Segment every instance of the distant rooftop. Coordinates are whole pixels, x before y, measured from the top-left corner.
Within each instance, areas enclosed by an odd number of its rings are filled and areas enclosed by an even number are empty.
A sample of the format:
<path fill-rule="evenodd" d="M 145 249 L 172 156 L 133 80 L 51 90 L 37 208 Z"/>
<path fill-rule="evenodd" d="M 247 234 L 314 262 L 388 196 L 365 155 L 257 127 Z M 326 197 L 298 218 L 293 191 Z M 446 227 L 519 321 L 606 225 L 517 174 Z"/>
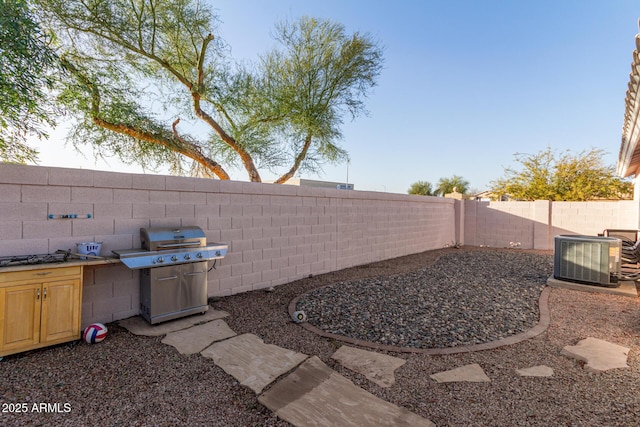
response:
<path fill-rule="evenodd" d="M 342 182 L 338 182 L 315 180 L 296 178 L 291 178 L 283 184 L 287 185 L 291 185 L 313 187 L 325 188 L 340 189 L 345 189 L 354 190 L 354 184 Z"/>

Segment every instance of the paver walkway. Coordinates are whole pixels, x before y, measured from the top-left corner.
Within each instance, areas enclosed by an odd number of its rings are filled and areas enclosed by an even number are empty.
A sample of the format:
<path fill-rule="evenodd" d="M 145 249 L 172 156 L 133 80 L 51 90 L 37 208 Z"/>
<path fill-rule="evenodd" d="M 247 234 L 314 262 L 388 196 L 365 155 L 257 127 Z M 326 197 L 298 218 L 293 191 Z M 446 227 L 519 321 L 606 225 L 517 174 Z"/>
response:
<path fill-rule="evenodd" d="M 594 338 L 586 338 L 574 346 L 567 346 L 562 350 L 561 354 L 586 362 L 585 369 L 593 371 L 603 371 L 618 368 L 628 368 L 627 362 L 627 357 L 630 350 L 629 348 L 598 339 Z"/>
<path fill-rule="evenodd" d="M 391 387 L 395 382 L 394 371 L 403 365 L 407 362 L 403 359 L 379 353 L 343 345 L 330 357 L 337 360 L 345 367 L 361 374 L 371 381 L 382 387 Z"/>
<path fill-rule="evenodd" d="M 403 408 L 384 401 L 360 388 L 324 364 L 317 356 L 313 356 L 288 376 L 281 380 L 257 399 L 281 418 L 297 426 L 362 426 L 381 427 L 385 426 L 430 427 L 435 424 Z"/>
<path fill-rule="evenodd" d="M 265 344 L 262 339 L 252 334 L 245 334 L 215 343 L 201 352 L 203 356 L 211 359 L 226 372 L 234 377 L 242 384 L 250 388 L 257 394 L 279 377 L 289 372 L 305 360 L 309 356 L 270 344 Z"/>
<path fill-rule="evenodd" d="M 409 411 L 385 401 L 362 389 L 326 365 L 316 356 L 309 356 L 263 342 L 261 338 L 252 334 L 237 335 L 222 319 L 229 313 L 210 309 L 205 315 L 188 317 L 152 326 L 138 316 L 118 322 L 134 334 L 153 336 L 166 335 L 162 342 L 173 346 L 182 354 L 201 353 L 258 395 L 258 401 L 283 419 L 296 426 L 435 426 L 432 422 Z M 343 346 L 331 356 L 346 367 L 360 373 L 381 387 L 388 387 L 395 382 L 394 372 L 404 364 L 405 360 L 379 353 L 347 346 Z M 628 348 L 593 338 L 588 338 L 572 346 L 565 347 L 561 354 L 586 362 L 585 369 L 597 371 L 627 367 Z M 489 382 L 489 378 L 477 363 L 430 375 L 435 382 L 465 381 L 470 382 Z M 530 377 L 553 376 L 553 369 L 544 365 L 516 369 L 516 374 Z M 266 392 L 265 387 L 275 382 Z"/>
<path fill-rule="evenodd" d="M 448 382 L 490 382 L 490 378 L 484 372 L 480 365 L 476 364 L 470 364 L 442 372 L 430 375 L 430 377 L 439 383 Z"/>
<path fill-rule="evenodd" d="M 516 369 L 516 373 L 521 376 L 530 377 L 550 377 L 554 375 L 554 371 L 551 367 L 544 365 L 539 365 L 534 367 L 526 368 Z"/>
<path fill-rule="evenodd" d="M 215 342 L 238 335 L 222 320 L 218 319 L 203 324 L 197 325 L 181 330 L 168 333 L 162 341 L 162 343 L 174 346 L 181 354 L 193 354 L 201 352 Z"/>
<path fill-rule="evenodd" d="M 258 394 L 258 401 L 284 420 L 299 427 L 316 426 L 379 426 L 434 427 L 433 423 L 403 408 L 385 401 L 364 390 L 327 366 L 316 356 L 312 357 L 270 344 L 265 344 L 261 338 L 252 334 L 236 335 L 221 318 L 227 317 L 227 313 L 208 310 L 208 321 L 204 321 L 202 316 L 195 316 L 161 324 L 152 326 L 139 317 L 131 318 L 118 323 L 138 335 L 157 336 L 167 334 L 161 342 L 173 346 L 182 354 L 192 354 L 198 352 L 204 357 L 211 359 L 226 372 Z M 382 355 L 353 348 L 337 352 L 337 358 L 358 358 L 369 366 L 363 370 L 376 382 L 394 383 L 393 370 L 403 364 L 404 360 Z M 263 389 L 285 374 L 288 374 L 263 393 Z"/>

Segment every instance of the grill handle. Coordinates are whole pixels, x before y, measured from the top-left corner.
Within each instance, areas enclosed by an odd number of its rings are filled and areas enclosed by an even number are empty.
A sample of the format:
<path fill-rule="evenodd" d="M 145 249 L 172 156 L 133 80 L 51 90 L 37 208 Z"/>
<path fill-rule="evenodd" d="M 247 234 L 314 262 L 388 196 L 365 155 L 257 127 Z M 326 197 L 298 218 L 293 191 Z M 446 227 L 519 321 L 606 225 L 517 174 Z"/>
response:
<path fill-rule="evenodd" d="M 201 271 L 197 272 L 193 272 L 185 273 L 186 276 L 194 276 L 202 274 L 206 274 L 206 271 Z"/>
<path fill-rule="evenodd" d="M 165 277 L 157 278 L 154 280 L 158 281 L 161 281 L 174 280 L 178 278 L 178 276 L 169 276 Z"/>
<path fill-rule="evenodd" d="M 157 245 L 158 250 L 159 249 L 170 248 L 177 248 L 189 246 L 201 246 L 200 242 L 196 241 L 197 242 L 172 243 L 174 244 L 161 244 Z"/>

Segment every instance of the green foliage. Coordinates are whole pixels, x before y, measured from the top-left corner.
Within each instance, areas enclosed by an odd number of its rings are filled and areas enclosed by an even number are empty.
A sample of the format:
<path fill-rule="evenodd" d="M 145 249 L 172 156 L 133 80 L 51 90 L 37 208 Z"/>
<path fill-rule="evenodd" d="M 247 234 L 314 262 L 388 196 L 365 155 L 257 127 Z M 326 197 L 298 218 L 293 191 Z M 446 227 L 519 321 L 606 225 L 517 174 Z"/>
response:
<path fill-rule="evenodd" d="M 469 182 L 459 176 L 455 175 L 450 178 L 441 178 L 438 182 L 437 187 L 435 193 L 437 195 L 443 196 L 446 194 L 453 193 L 455 188 L 459 194 L 466 194 L 469 189 Z"/>
<path fill-rule="evenodd" d="M 115 155 L 147 165 L 171 163 L 176 170 L 182 170 L 186 159 L 194 160 L 205 173 L 228 179 L 225 168 L 244 167 L 252 181 L 261 181 L 258 167 L 281 173 L 283 181 L 299 170 L 318 171 L 323 163 L 347 159 L 346 151 L 339 146 L 343 116 L 348 113 L 353 118 L 365 113 L 364 100 L 381 72 L 382 52 L 369 35 L 347 34 L 341 24 L 307 18 L 276 26 L 275 37 L 281 46 L 261 56 L 259 62 L 236 64 L 229 56 L 229 49 L 218 36 L 217 18 L 208 4 L 194 0 L 174 0 L 159 2 L 148 0 L 117 1 L 38 0 L 43 21 L 58 36 L 60 53 L 76 81 L 67 83 L 60 99 L 79 119 L 74 133 L 76 144 L 90 143 L 102 155 Z"/>
<path fill-rule="evenodd" d="M 58 72 L 56 56 L 48 45 L 49 41 L 45 36 L 36 22 L 27 2 L 23 0 L 0 0 L 0 161 L 18 162 L 22 163 L 36 160 L 38 152 L 27 144 L 28 136 L 46 137 L 45 126 L 54 124 L 49 95 L 54 83 L 54 72 Z"/>
<path fill-rule="evenodd" d="M 616 176 L 614 166 L 604 166 L 602 162 L 603 151 L 599 149 L 584 151 L 574 155 L 567 151 L 557 157 L 550 147 L 534 155 L 515 154 L 516 161 L 523 167 L 519 170 L 505 168 L 505 177 L 491 182 L 491 191 L 498 200 L 505 196 L 514 200 L 586 201 L 600 199 L 620 199 L 629 198 L 633 192 L 632 183 Z"/>
<path fill-rule="evenodd" d="M 432 184 L 427 181 L 418 181 L 413 183 L 412 183 L 410 187 L 407 192 L 409 194 L 414 195 L 433 196 Z"/>
<path fill-rule="evenodd" d="M 187 134 L 176 136 L 171 126 L 177 117 L 193 119 L 189 87 L 196 92 L 199 54 L 207 55 L 202 46 L 212 27 L 212 15 L 187 2 L 157 2 L 142 1 L 128 2 L 98 1 L 44 1 L 37 1 L 42 20 L 49 30 L 57 35 L 58 47 L 65 68 L 73 78 L 58 82 L 63 86 L 57 101 L 73 114 L 76 120 L 69 136 L 78 152 L 90 144 L 96 157 L 118 156 L 125 163 L 137 163 L 147 169 L 154 169 L 162 165 L 168 165 L 174 173 L 181 173 L 192 168 L 179 153 L 181 148 L 206 152 L 206 145 L 191 144 L 197 139 Z"/>
<path fill-rule="evenodd" d="M 329 21 L 320 21 L 313 18 L 304 17 L 296 22 L 287 22 L 277 25 L 275 38 L 282 46 L 262 56 L 256 77 L 259 89 L 252 101 L 254 106 L 250 108 L 262 123 L 281 134 L 289 135 L 289 162 L 300 151 L 297 145 L 311 135 L 315 141 L 301 166 L 302 170 L 316 171 L 322 161 L 334 162 L 348 159 L 346 152 L 336 144 L 342 137 L 340 129 L 345 112 L 353 118 L 366 112 L 363 99 L 374 85 L 381 68 L 382 53 L 369 36 L 357 34 L 348 35 L 343 25 Z"/>

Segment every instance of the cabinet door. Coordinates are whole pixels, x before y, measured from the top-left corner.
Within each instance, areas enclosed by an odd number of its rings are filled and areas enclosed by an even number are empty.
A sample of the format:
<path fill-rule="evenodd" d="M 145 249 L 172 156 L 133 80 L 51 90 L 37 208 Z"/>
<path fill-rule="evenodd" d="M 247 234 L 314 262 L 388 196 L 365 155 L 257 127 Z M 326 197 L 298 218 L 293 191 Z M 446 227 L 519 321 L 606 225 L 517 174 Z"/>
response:
<path fill-rule="evenodd" d="M 41 343 L 45 343 L 52 344 L 58 342 L 62 342 L 80 338 L 80 279 L 69 279 L 60 281 L 46 282 L 42 284 L 42 300 Z"/>
<path fill-rule="evenodd" d="M 181 309 L 179 300 L 180 292 L 180 265 L 166 266 L 150 269 L 150 286 L 149 299 L 147 302 L 150 306 L 150 318 L 177 312 Z"/>
<path fill-rule="evenodd" d="M 185 264 L 181 266 L 181 272 L 180 310 L 183 310 L 200 306 L 205 306 L 208 304 L 207 287 L 207 262 L 196 262 L 198 263 Z"/>
<path fill-rule="evenodd" d="M 36 345 L 40 342 L 40 331 L 41 321 L 40 312 L 42 296 L 41 283 L 5 287 L 0 289 L 0 351 L 5 352 L 17 349 L 25 348 Z"/>

